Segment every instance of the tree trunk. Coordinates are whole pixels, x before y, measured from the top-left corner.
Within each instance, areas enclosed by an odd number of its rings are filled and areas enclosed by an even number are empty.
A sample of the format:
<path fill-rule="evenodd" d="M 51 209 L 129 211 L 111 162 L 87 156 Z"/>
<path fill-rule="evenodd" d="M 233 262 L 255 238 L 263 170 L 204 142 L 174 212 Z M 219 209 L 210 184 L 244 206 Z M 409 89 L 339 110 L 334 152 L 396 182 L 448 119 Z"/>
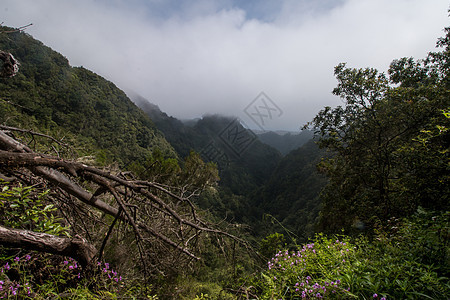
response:
<path fill-rule="evenodd" d="M 77 260 L 81 266 L 85 267 L 91 263 L 97 252 L 94 246 L 79 236 L 77 235 L 72 238 L 58 237 L 50 234 L 18 229 L 13 229 L 0 226 L 0 245 L 7 247 L 18 248 L 22 248 L 28 250 L 32 250 L 71 257 Z"/>

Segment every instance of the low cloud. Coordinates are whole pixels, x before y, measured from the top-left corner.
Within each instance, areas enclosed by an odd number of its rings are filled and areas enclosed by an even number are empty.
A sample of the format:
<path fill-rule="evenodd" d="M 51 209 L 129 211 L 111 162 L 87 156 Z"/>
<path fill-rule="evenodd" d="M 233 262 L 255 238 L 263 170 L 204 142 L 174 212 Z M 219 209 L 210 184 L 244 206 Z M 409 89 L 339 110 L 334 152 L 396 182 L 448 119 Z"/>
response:
<path fill-rule="evenodd" d="M 308 121 L 325 105 L 338 105 L 341 101 L 330 94 L 336 83 L 333 74 L 333 67 L 342 61 L 353 67 L 375 67 L 385 71 L 392 59 L 406 56 L 423 57 L 434 48 L 435 42 L 448 22 L 447 12 L 448 2 L 444 0 L 425 1 L 415 0 L 279 1 L 276 7 L 273 1 L 262 1 L 256 8 L 236 6 L 237 1 L 119 1 L 111 1 L 3 0 L 0 19 L 6 25 L 15 27 L 30 23 L 34 24 L 27 32 L 67 57 L 73 65 L 86 67 L 114 82 L 122 89 L 135 92 L 150 100 L 170 115 L 181 118 L 194 118 L 206 113 L 220 113 L 239 116 L 252 128 L 251 121 L 243 111 L 263 90 L 284 113 L 267 125 L 267 129 L 284 129 L 295 130 Z"/>

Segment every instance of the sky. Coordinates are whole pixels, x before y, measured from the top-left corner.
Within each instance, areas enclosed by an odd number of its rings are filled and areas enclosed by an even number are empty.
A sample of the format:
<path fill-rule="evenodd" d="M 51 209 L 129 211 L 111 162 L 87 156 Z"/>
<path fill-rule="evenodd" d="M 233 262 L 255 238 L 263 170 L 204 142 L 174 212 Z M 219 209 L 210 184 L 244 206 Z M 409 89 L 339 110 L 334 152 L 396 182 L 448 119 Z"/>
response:
<path fill-rule="evenodd" d="M 169 115 L 182 119 L 189 119 L 217 113 L 238 117 L 247 126 L 254 129 L 298 131 L 324 107 L 341 105 L 342 101 L 331 93 L 337 82 L 333 74 L 334 67 L 342 62 L 353 68 L 373 67 L 385 72 L 393 59 L 404 57 L 424 58 L 429 51 L 434 51 L 437 39 L 443 35 L 443 28 L 449 25 L 449 0 L 200 0 L 2 0 L 0 6 L 0 22 L 7 26 L 18 27 L 33 23 L 25 32 L 67 57 L 72 66 L 83 66 L 110 80 L 130 95 L 138 94 L 157 105 Z"/>

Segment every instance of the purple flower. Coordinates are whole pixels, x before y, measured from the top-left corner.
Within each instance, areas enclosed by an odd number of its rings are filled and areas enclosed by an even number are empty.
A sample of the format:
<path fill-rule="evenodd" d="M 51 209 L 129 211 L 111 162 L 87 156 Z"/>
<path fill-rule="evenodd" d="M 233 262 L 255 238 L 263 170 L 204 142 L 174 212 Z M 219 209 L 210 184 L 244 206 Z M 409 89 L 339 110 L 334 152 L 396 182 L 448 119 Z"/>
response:
<path fill-rule="evenodd" d="M 383 297 L 379 300 L 387 300 L 385 299 L 387 298 Z"/>
<path fill-rule="evenodd" d="M 379 296 L 376 294 L 377 293 L 373 294 L 373 298 L 377 298 Z"/>
<path fill-rule="evenodd" d="M 15 257 L 14 260 L 15 262 L 19 262 L 20 260 L 20 258 L 19 257 Z"/>
<path fill-rule="evenodd" d="M 28 253 L 25 257 L 25 258 L 28 262 L 31 258 L 31 257 Z"/>

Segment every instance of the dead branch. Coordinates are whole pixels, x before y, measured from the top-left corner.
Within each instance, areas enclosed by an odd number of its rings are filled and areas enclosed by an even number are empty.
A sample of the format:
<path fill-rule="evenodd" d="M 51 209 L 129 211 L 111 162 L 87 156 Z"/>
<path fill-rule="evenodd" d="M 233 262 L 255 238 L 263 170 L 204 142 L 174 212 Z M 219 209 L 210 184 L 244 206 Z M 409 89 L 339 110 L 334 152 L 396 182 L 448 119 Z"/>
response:
<path fill-rule="evenodd" d="M 59 140 L 54 138 L 54 137 L 44 134 L 32 131 L 33 130 L 28 130 L 14 127 L 2 125 L 0 125 L 0 129 L 3 130 L 10 131 L 14 131 L 31 134 L 31 135 L 36 136 L 44 137 L 62 146 L 67 147 L 68 147 L 68 145 Z"/>
<path fill-rule="evenodd" d="M 58 237 L 50 234 L 17 229 L 13 229 L 0 226 L 0 244 L 7 247 L 18 248 L 22 248 L 55 254 L 65 256 L 69 256 L 74 258 L 84 267 L 91 263 L 94 257 L 97 252 L 94 246 L 90 244 L 84 239 L 77 235 L 73 238 Z"/>
<path fill-rule="evenodd" d="M 20 168 L 26 168 L 35 175 L 52 183 L 66 193 L 74 197 L 89 207 L 94 208 L 123 222 L 131 227 L 135 233 L 138 249 L 142 248 L 141 242 L 151 242 L 151 237 L 185 254 L 190 258 L 199 259 L 192 251 L 190 244 L 198 239 L 202 232 L 207 232 L 229 237 L 246 246 L 244 241 L 224 231 L 213 228 L 205 222 L 199 219 L 195 212 L 194 204 L 190 200 L 177 195 L 159 184 L 145 181 L 134 180 L 133 176 L 129 179 L 109 173 L 94 167 L 88 166 L 78 162 L 65 160 L 60 158 L 33 152 L 30 148 L 14 139 L 4 131 L 0 130 L 0 165 L 9 170 Z M 78 183 L 80 179 L 96 186 L 93 190 L 97 192 L 91 193 Z M 159 197 L 152 189 L 176 201 L 172 202 Z M 184 208 L 180 208 L 173 203 L 185 203 Z M 105 199 L 115 200 L 115 204 L 104 202 Z M 136 204 L 129 203 L 132 199 Z M 140 208 L 140 214 L 135 213 Z M 129 210 L 133 207 L 133 211 Z"/>
<path fill-rule="evenodd" d="M 28 28 L 29 27 L 33 25 L 33 23 L 31 23 L 17 28 L 15 28 L 11 30 L 4 30 L 0 31 L 0 33 L 7 33 L 22 32 Z M 0 22 L 0 25 L 3 25 L 3 21 L 1 24 Z"/>

